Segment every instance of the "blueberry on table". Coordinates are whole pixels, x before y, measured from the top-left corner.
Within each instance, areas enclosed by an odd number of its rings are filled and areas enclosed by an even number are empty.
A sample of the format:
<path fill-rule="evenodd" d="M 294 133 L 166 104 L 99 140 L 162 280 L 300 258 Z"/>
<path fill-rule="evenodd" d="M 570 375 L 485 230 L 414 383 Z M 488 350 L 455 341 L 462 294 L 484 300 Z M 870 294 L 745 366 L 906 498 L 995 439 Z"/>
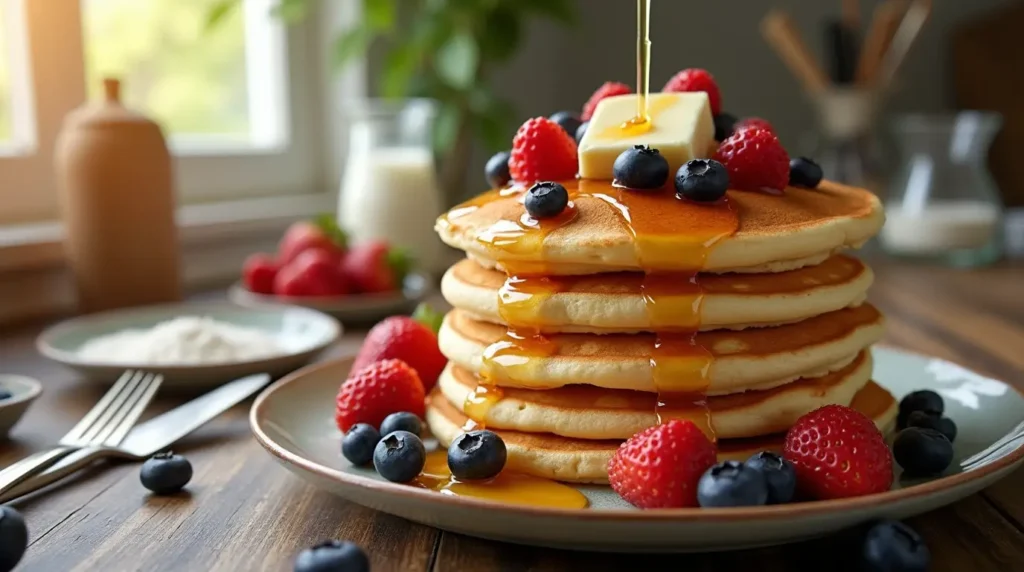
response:
<path fill-rule="evenodd" d="M 729 185 L 729 178 L 727 169 L 718 161 L 707 159 L 693 159 L 680 167 L 675 176 L 674 182 L 676 191 L 678 197 L 700 202 L 712 202 L 721 199 L 725 194 Z"/>
<path fill-rule="evenodd" d="M 949 418 L 924 411 L 913 411 L 907 418 L 906 427 L 915 427 L 935 430 L 941 433 L 952 443 L 955 439 L 957 435 L 957 428 L 954 422 Z"/>
<path fill-rule="evenodd" d="M 723 112 L 713 117 L 714 121 L 715 133 L 714 137 L 717 142 L 720 142 L 732 135 L 737 121 L 737 117 L 728 113 Z"/>
<path fill-rule="evenodd" d="M 613 175 L 616 184 L 629 189 L 659 189 L 665 184 L 669 175 L 669 163 L 657 150 L 645 145 L 634 145 L 633 147 L 622 152 L 613 163 Z"/>
<path fill-rule="evenodd" d="M 14 508 L 7 506 L 0 506 L 0 572 L 6 572 L 13 569 L 21 559 L 27 547 L 28 541 L 28 532 L 23 516 Z"/>
<path fill-rule="evenodd" d="M 369 464 L 373 459 L 374 451 L 382 435 L 371 425 L 364 423 L 358 423 L 349 428 L 342 440 L 341 448 L 343 456 L 354 465 L 361 466 Z"/>
<path fill-rule="evenodd" d="M 426 451 L 423 443 L 417 435 L 406 431 L 396 431 L 386 435 L 380 440 L 375 449 L 373 459 L 374 467 L 381 476 L 391 482 L 404 483 L 410 482 L 418 476 L 424 467 L 426 459 Z"/>
<path fill-rule="evenodd" d="M 560 184 L 556 182 L 540 182 L 532 186 L 527 192 L 524 199 L 524 205 L 528 213 L 533 217 L 539 219 L 552 218 L 561 213 L 568 205 L 569 200 L 568 191 Z"/>
<path fill-rule="evenodd" d="M 511 156 L 509 151 L 501 151 L 492 156 L 487 162 L 485 166 L 485 176 L 488 183 L 492 188 L 502 188 L 510 182 L 511 176 L 508 162 Z"/>
<path fill-rule="evenodd" d="M 883 520 L 870 527 L 864 539 L 862 557 L 862 569 L 868 572 L 927 572 L 930 565 L 930 553 L 922 538 L 912 529 L 900 522 L 891 520 Z"/>
<path fill-rule="evenodd" d="M 823 172 L 820 166 L 813 161 L 805 157 L 798 157 L 790 159 L 790 167 L 789 184 L 793 186 L 812 189 L 817 188 L 823 177 Z"/>
<path fill-rule="evenodd" d="M 507 448 L 501 437 L 492 431 L 484 430 L 478 430 L 465 433 L 456 438 L 449 446 L 447 458 L 449 469 L 455 477 L 461 480 L 479 480 L 492 478 L 498 475 L 504 467 L 507 460 Z"/>
<path fill-rule="evenodd" d="M 765 451 L 756 454 L 745 462 L 747 468 L 760 472 L 764 478 L 768 487 L 768 493 L 767 504 L 782 504 L 790 502 L 794 495 L 796 487 L 796 474 L 793 465 L 781 456 L 771 452 Z"/>
<path fill-rule="evenodd" d="M 140 479 L 143 486 L 158 495 L 171 494 L 178 492 L 189 482 L 193 474 L 192 466 L 186 458 L 169 452 L 165 452 L 154 456 L 144 462 L 140 471 Z"/>
<path fill-rule="evenodd" d="M 698 501 L 701 507 L 724 507 L 757 506 L 766 504 L 768 497 L 768 485 L 762 472 L 736 461 L 726 461 L 717 464 L 708 469 L 701 477 L 698 483 L 697 494 Z"/>
<path fill-rule="evenodd" d="M 380 433 L 384 435 L 397 431 L 406 431 L 420 436 L 422 432 L 422 422 L 417 416 L 409 412 L 398 412 L 389 415 L 384 419 L 380 426 Z"/>
<path fill-rule="evenodd" d="M 944 412 L 944 402 L 940 395 L 934 391 L 930 390 L 918 390 L 908 394 L 900 401 L 897 422 L 898 428 L 901 429 L 905 427 L 910 414 L 915 411 L 922 411 L 941 416 Z"/>
<path fill-rule="evenodd" d="M 549 119 L 553 121 L 563 128 L 570 137 L 575 138 L 577 131 L 582 123 L 582 122 L 578 114 L 570 111 L 560 111 L 550 116 Z"/>
<path fill-rule="evenodd" d="M 947 438 L 940 432 L 930 429 L 924 429 L 916 427 L 909 427 L 899 432 L 893 443 L 892 449 L 894 458 L 908 476 L 914 477 L 935 475 L 945 470 L 953 460 L 953 447 Z"/>
<path fill-rule="evenodd" d="M 589 121 L 584 121 L 586 122 L 581 123 L 577 129 L 575 133 L 575 139 L 577 144 L 579 144 L 583 138 L 588 128 L 590 123 Z"/>
<path fill-rule="evenodd" d="M 294 563 L 294 572 L 369 572 L 370 568 L 369 559 L 363 550 L 356 544 L 346 541 L 329 540 L 301 551 L 297 556 Z"/>

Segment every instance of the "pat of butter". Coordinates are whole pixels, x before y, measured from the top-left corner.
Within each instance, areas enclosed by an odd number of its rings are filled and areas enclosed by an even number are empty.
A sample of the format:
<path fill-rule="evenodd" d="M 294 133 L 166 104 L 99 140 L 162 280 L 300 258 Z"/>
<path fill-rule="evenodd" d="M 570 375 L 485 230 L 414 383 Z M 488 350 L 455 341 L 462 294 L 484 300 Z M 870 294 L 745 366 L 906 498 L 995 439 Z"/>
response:
<path fill-rule="evenodd" d="M 707 157 L 714 142 L 714 124 L 707 95 L 703 92 L 653 93 L 648 96 L 649 123 L 622 127 L 636 116 L 638 95 L 634 94 L 609 97 L 600 102 L 579 145 L 579 173 L 583 179 L 613 179 L 613 163 L 620 153 L 635 145 L 644 144 L 656 149 L 668 160 L 671 178 L 681 165 L 694 158 Z"/>

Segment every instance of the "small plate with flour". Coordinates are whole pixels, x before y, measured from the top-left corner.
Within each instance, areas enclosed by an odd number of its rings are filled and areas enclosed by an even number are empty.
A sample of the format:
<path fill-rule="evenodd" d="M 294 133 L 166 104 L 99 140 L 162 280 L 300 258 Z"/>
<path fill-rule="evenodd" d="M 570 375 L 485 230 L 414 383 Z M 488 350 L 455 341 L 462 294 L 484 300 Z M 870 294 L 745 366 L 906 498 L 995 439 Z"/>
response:
<path fill-rule="evenodd" d="M 340 336 L 341 326 L 333 317 L 311 309 L 292 306 L 243 307 L 227 302 L 210 303 L 181 303 L 122 309 L 83 316 L 66 321 L 49 328 L 38 337 L 36 344 L 41 354 L 80 372 L 90 381 L 112 383 L 126 369 L 139 369 L 164 375 L 163 387 L 197 387 L 215 385 L 255 373 L 285 374 L 308 363 Z"/>

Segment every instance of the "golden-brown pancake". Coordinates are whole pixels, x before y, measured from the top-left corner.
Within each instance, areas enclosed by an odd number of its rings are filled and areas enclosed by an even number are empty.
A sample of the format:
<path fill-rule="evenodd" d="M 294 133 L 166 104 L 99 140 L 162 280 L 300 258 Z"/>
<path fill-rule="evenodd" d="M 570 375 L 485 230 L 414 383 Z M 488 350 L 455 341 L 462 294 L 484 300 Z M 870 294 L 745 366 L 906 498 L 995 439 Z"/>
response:
<path fill-rule="evenodd" d="M 652 358 L 656 343 L 668 338 L 651 334 L 555 334 L 544 336 L 543 344 L 521 343 L 507 336 L 507 327 L 474 320 L 461 310 L 453 310 L 446 317 L 439 334 L 439 347 L 447 359 L 479 376 L 485 367 L 483 358 L 489 347 L 507 346 L 502 359 L 489 359 L 486 374 L 489 383 L 502 386 L 546 389 L 578 384 L 587 384 L 608 389 L 625 389 L 653 392 L 658 390 Z M 696 334 L 696 346 L 707 350 L 679 356 L 676 361 L 662 354 L 659 364 L 688 364 L 707 369 L 707 394 L 717 395 L 774 387 L 800 377 L 815 377 L 846 366 L 865 348 L 880 339 L 884 332 L 883 316 L 869 303 L 810 318 L 793 324 L 735 331 L 719 330 Z"/>
<path fill-rule="evenodd" d="M 568 438 L 549 434 L 496 430 L 505 443 L 508 451 L 507 469 L 536 476 L 569 482 L 588 483 L 607 483 L 607 465 L 622 440 L 588 440 Z M 870 382 L 856 394 L 850 406 L 871 418 L 884 434 L 893 429 L 898 404 L 891 394 L 874 382 Z M 428 397 L 427 422 L 432 432 L 444 446 L 448 446 L 470 420 L 449 402 L 437 389 Z M 759 451 L 781 451 L 784 438 L 783 433 L 769 436 L 746 439 L 719 441 L 719 460 L 744 460 Z"/>

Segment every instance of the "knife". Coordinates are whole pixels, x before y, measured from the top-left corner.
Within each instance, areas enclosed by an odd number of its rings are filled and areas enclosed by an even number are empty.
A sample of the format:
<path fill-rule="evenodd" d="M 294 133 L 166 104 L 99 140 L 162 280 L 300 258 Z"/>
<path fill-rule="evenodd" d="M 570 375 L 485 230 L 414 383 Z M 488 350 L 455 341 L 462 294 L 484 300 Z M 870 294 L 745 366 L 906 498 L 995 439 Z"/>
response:
<path fill-rule="evenodd" d="M 98 459 L 113 457 L 140 460 L 164 450 L 205 423 L 249 397 L 265 386 L 271 379 L 270 374 L 257 374 L 230 382 L 191 401 L 136 426 L 128 435 L 119 447 L 87 447 L 69 455 L 46 471 L 27 481 L 0 497 L 0 503 L 4 503 L 42 488 L 80 470 Z"/>

